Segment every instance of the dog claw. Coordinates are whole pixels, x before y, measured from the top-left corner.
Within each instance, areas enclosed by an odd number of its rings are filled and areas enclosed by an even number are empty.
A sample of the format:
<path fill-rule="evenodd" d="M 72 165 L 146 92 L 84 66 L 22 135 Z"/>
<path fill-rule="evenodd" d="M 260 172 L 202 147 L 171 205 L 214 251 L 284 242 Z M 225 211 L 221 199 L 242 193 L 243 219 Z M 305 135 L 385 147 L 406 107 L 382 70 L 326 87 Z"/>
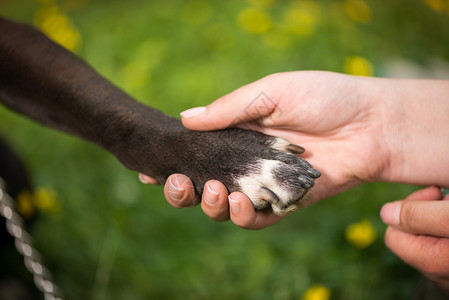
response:
<path fill-rule="evenodd" d="M 307 175 L 315 179 L 319 178 L 321 176 L 321 172 L 319 172 L 319 171 L 312 168 L 310 168 L 310 169 L 306 171 Z"/>
<path fill-rule="evenodd" d="M 296 155 L 304 153 L 305 149 L 302 147 L 297 145 L 291 144 L 289 144 L 286 148 L 289 153 L 296 154 Z"/>
<path fill-rule="evenodd" d="M 280 199 L 274 192 L 267 188 L 263 187 L 262 186 L 261 198 L 266 201 L 272 204 L 275 204 L 280 202 L 281 201 Z"/>
<path fill-rule="evenodd" d="M 309 189 L 314 186 L 314 180 L 306 176 L 302 176 L 302 175 L 298 177 L 299 181 L 301 182 L 303 187 Z"/>
<path fill-rule="evenodd" d="M 297 145 L 291 144 L 288 140 L 281 138 L 275 138 L 271 145 L 272 147 L 273 148 L 279 151 L 297 155 L 304 153 L 305 149 L 302 147 Z"/>

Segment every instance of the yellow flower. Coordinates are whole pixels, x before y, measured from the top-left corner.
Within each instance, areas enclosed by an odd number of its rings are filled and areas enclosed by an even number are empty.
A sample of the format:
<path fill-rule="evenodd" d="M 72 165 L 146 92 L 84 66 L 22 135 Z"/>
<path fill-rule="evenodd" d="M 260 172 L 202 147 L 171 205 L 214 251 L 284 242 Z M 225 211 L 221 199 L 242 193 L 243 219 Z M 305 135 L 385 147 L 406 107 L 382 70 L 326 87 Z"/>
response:
<path fill-rule="evenodd" d="M 320 285 L 317 284 L 310 287 L 304 294 L 301 299 L 304 300 L 326 300 L 330 299 L 331 295 L 331 291 L 327 287 Z"/>
<path fill-rule="evenodd" d="M 25 189 L 20 192 L 17 197 L 17 210 L 25 219 L 29 219 L 34 215 L 35 211 L 35 207 L 33 203 L 33 196 L 31 192 L 27 189 Z"/>
<path fill-rule="evenodd" d="M 346 0 L 344 3 L 344 7 L 345 11 L 348 16 L 348 17 L 357 22 L 363 23 L 367 23 L 371 21 L 372 17 L 372 13 L 371 8 L 365 1 L 361 0 Z"/>
<path fill-rule="evenodd" d="M 48 187 L 37 188 L 32 194 L 30 190 L 22 190 L 16 198 L 17 202 L 17 210 L 26 220 L 32 217 L 37 209 L 38 209 L 44 212 L 59 212 L 61 208 L 57 195 L 56 191 Z"/>
<path fill-rule="evenodd" d="M 346 230 L 345 234 L 347 241 L 356 247 L 362 249 L 367 247 L 374 243 L 377 237 L 377 233 L 368 220 L 363 220 L 359 222 L 349 225 Z"/>
<path fill-rule="evenodd" d="M 368 60 L 365 58 L 357 56 L 348 56 L 345 60 L 344 67 L 345 73 L 353 75 L 364 76 L 373 76 L 374 74 L 374 67 L 372 63 Z"/>
<path fill-rule="evenodd" d="M 291 9 L 293 10 L 288 10 L 285 16 L 285 23 L 288 29 L 293 33 L 299 35 L 306 35 L 310 34 L 314 31 L 316 24 L 316 17 L 309 11 L 302 9 Z"/>
<path fill-rule="evenodd" d="M 79 48 L 81 44 L 81 36 L 78 30 L 75 26 L 70 18 L 62 12 L 57 6 L 53 5 L 48 5 L 42 7 L 36 11 L 35 16 L 35 23 L 47 36 L 67 49 L 71 51 L 76 52 Z"/>
<path fill-rule="evenodd" d="M 440 13 L 444 11 L 446 3 L 445 2 L 447 1 L 443 0 L 425 0 L 426 4 L 433 10 L 436 12 Z M 449 6 L 449 3 L 447 3 L 448 4 Z"/>
<path fill-rule="evenodd" d="M 39 210 L 46 212 L 56 212 L 60 211 L 60 203 L 58 202 L 57 195 L 56 191 L 51 188 L 47 187 L 42 187 L 35 190 L 34 197 L 33 196 L 34 203 Z"/>
<path fill-rule="evenodd" d="M 252 7 L 246 9 L 239 13 L 237 20 L 240 27 L 244 30 L 250 33 L 257 34 L 261 34 L 267 32 L 271 28 L 272 24 L 271 18 L 268 13 L 263 10 L 256 8 Z"/>

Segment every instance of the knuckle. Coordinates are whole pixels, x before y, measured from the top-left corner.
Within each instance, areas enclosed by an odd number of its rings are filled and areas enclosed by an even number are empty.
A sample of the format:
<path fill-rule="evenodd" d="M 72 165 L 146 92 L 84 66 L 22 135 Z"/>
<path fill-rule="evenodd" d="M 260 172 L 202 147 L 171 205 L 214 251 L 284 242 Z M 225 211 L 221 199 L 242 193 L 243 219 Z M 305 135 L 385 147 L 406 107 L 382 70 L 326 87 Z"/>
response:
<path fill-rule="evenodd" d="M 404 202 L 402 205 L 400 219 L 400 223 L 401 227 L 407 230 L 410 230 L 415 231 L 419 229 L 419 225 L 421 224 L 422 216 L 422 210 L 412 202 Z"/>

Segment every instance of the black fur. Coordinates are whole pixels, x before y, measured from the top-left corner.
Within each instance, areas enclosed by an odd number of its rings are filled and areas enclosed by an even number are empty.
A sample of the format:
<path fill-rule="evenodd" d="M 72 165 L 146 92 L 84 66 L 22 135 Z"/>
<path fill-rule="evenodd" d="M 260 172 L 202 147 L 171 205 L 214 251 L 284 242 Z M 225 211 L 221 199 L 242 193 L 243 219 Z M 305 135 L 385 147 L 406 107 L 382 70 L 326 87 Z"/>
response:
<path fill-rule="evenodd" d="M 163 184 L 172 173 L 184 173 L 192 179 L 197 193 L 201 195 L 203 185 L 207 180 L 214 179 L 222 181 L 230 191 L 242 190 L 237 181 L 240 177 L 257 172 L 261 159 L 278 160 L 285 164 L 274 174 L 279 182 L 298 194 L 296 200 L 284 199 L 289 203 L 297 200 L 305 194 L 319 175 L 307 162 L 294 155 L 285 153 L 271 148 L 276 138 L 259 133 L 236 128 L 212 132 L 194 132 L 183 127 L 180 121 L 136 101 L 102 77 L 84 62 L 70 52 L 49 40 L 46 36 L 29 26 L 16 23 L 0 18 L 0 99 L 5 105 L 42 123 L 65 131 L 95 143 L 114 154 L 127 167 L 156 178 Z M 291 145 L 283 151 L 298 154 L 301 148 Z"/>

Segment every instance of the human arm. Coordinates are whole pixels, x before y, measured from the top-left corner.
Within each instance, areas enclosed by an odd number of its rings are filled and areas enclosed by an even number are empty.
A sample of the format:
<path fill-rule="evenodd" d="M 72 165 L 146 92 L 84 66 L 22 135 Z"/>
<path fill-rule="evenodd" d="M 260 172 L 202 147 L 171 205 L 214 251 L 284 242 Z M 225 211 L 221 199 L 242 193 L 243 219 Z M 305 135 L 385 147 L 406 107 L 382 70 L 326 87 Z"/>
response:
<path fill-rule="evenodd" d="M 273 74 L 230 93 L 204 108 L 198 108 L 183 113 L 183 125 L 194 130 L 212 130 L 236 125 L 253 128 L 268 134 L 284 137 L 293 143 L 303 146 L 306 150 L 303 157 L 309 160 L 313 166 L 322 172 L 322 177 L 318 179 L 313 190 L 313 202 L 335 195 L 360 183 L 378 181 L 397 182 L 426 185 L 435 184 L 447 186 L 449 168 L 441 167 L 449 165 L 447 134 L 449 130 L 449 82 L 434 80 L 401 80 L 351 76 L 327 72 L 311 72 L 307 71 Z M 221 196 L 218 203 L 210 207 L 204 200 L 201 208 L 211 217 L 218 220 L 230 218 L 239 226 L 250 229 L 265 227 L 279 220 L 262 212 L 251 211 L 249 199 L 239 193 L 234 195 L 242 208 L 239 214 L 229 213 L 229 204 L 236 204 Z M 182 199 L 176 203 L 169 202 L 178 207 L 191 206 L 194 202 L 188 197 L 182 197 L 189 187 L 183 179 L 183 190 L 175 191 Z M 254 101 L 262 91 L 271 99 L 262 106 Z M 212 196 L 206 190 L 204 197 Z"/>

